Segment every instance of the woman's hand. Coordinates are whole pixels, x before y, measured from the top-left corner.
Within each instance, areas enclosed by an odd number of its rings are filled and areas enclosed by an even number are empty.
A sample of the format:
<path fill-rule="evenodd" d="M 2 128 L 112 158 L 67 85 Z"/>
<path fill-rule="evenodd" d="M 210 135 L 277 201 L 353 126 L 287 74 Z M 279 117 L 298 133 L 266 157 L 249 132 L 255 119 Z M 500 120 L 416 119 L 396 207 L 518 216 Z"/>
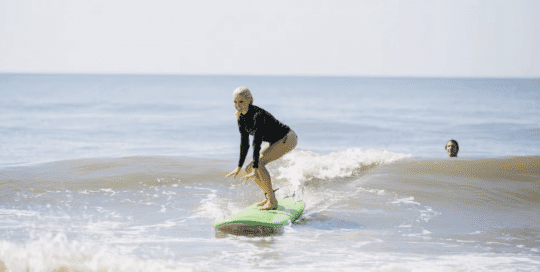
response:
<path fill-rule="evenodd" d="M 255 179 L 257 174 L 258 169 L 257 168 L 253 168 L 253 171 L 249 174 L 243 177 L 242 179 L 247 181 L 247 180 L 251 179 Z"/>
<path fill-rule="evenodd" d="M 238 167 L 230 173 L 226 175 L 226 178 L 233 177 L 234 180 L 238 174 L 241 170 L 242 168 L 240 167 Z"/>

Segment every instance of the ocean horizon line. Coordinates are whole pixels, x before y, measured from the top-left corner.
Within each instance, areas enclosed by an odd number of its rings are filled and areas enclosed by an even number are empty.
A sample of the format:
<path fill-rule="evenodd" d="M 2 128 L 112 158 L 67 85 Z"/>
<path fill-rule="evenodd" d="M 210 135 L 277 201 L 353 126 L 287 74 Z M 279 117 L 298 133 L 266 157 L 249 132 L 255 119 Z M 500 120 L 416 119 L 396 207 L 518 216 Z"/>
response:
<path fill-rule="evenodd" d="M 311 74 L 226 74 L 210 73 L 206 74 L 198 73 L 131 73 L 96 73 L 90 72 L 86 73 L 82 72 L 71 73 L 67 72 L 0 72 L 0 75 L 14 75 L 37 76 L 120 76 L 179 76 L 202 77 L 271 77 L 282 78 L 286 77 L 297 78 L 347 78 L 370 79 L 413 79 L 438 80 L 447 79 L 468 80 L 504 79 L 515 80 L 540 79 L 540 75 L 536 77 L 514 77 L 510 76 L 508 77 L 486 76 L 478 77 L 470 76 L 420 76 L 398 75 L 393 76 L 389 75 L 383 75 L 379 76 L 375 75 L 345 75 Z"/>

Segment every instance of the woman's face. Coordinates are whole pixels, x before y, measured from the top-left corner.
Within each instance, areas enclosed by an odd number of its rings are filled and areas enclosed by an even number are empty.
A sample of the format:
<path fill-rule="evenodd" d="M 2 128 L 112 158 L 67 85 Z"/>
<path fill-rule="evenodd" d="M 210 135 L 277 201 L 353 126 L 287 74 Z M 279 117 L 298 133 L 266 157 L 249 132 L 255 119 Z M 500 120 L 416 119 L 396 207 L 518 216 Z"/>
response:
<path fill-rule="evenodd" d="M 243 114 L 246 114 L 249 108 L 249 99 L 241 95 L 238 94 L 233 96 L 234 105 L 237 111 Z"/>

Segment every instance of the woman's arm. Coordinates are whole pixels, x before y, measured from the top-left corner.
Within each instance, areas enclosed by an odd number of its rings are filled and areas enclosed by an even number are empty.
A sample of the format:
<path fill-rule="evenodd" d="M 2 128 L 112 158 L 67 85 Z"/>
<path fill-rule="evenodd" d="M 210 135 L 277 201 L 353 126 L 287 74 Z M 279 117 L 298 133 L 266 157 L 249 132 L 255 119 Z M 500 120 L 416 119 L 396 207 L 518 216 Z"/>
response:
<path fill-rule="evenodd" d="M 248 133 L 244 131 L 245 132 L 241 132 L 240 152 L 240 156 L 239 160 L 238 167 L 242 168 L 243 165 L 245 161 L 247 154 L 249 150 L 250 145 L 249 144 L 249 135 Z"/>
<path fill-rule="evenodd" d="M 228 174 L 227 173 L 226 178 L 232 177 L 235 178 L 239 173 L 240 172 L 245 161 L 245 159 L 249 150 L 249 134 L 246 132 L 241 132 L 240 154 L 240 158 L 239 160 L 238 167 L 234 170 Z"/>
<path fill-rule="evenodd" d="M 255 118 L 254 122 L 256 129 L 255 134 L 253 138 L 253 168 L 255 169 L 259 167 L 259 160 L 261 147 L 263 139 L 263 136 L 266 132 L 266 121 L 265 114 L 260 113 L 255 115 L 254 120 Z"/>
<path fill-rule="evenodd" d="M 259 161 L 260 153 L 262 142 L 262 133 L 258 132 L 260 133 L 256 133 L 253 140 L 253 168 L 256 169 L 259 167 Z"/>

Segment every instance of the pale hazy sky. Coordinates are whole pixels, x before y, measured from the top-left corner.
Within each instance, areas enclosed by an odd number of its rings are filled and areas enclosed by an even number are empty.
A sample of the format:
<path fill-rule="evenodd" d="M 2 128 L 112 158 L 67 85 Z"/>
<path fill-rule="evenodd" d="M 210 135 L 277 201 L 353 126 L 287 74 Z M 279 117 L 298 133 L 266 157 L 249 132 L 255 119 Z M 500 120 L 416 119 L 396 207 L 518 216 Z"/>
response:
<path fill-rule="evenodd" d="M 119 73 L 170 74 L 321 75 L 447 77 L 540 77 L 540 0 L 477 0 L 411 1 L 388 0 L 325 1 L 317 0 L 304 1 L 208 0 L 196 1 L 158 0 L 0 0 L 0 73 Z"/>

